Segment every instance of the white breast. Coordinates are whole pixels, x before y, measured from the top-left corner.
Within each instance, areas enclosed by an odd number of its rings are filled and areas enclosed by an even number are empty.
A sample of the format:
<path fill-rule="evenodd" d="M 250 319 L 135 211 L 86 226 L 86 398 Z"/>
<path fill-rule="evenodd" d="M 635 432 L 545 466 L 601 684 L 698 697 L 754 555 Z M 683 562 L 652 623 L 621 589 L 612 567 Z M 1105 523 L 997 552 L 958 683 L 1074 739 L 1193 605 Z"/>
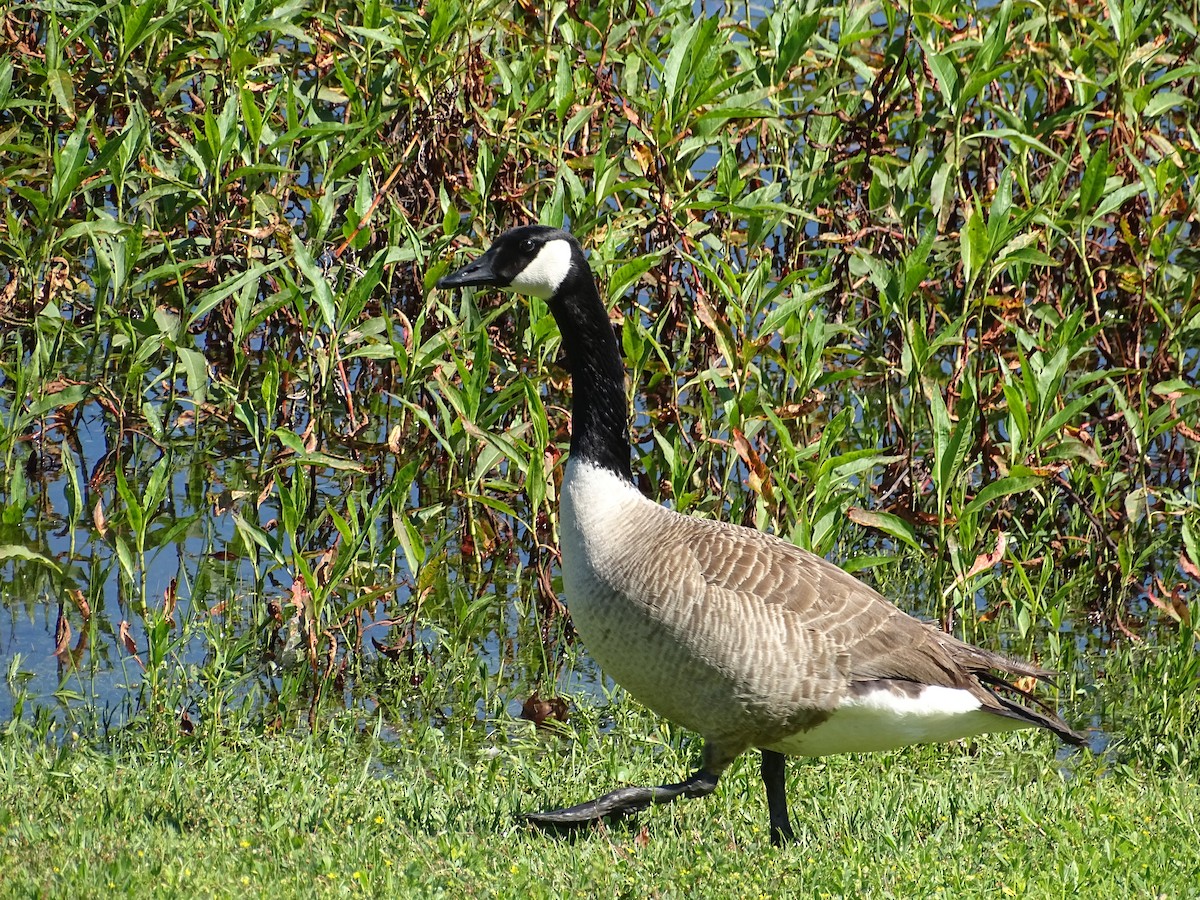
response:
<path fill-rule="evenodd" d="M 673 523 L 679 517 L 641 495 L 633 485 L 610 471 L 582 461 L 569 460 L 564 476 L 560 519 L 565 597 L 574 623 L 588 651 L 605 672 L 633 696 L 663 716 L 711 738 L 728 730 L 739 734 L 752 724 L 755 697 L 712 656 L 711 648 L 722 642 L 735 623 L 715 623 L 721 634 L 714 634 L 711 616 L 705 627 L 696 628 L 695 609 L 705 598 L 694 595 L 671 574 L 680 564 L 671 560 Z"/>
<path fill-rule="evenodd" d="M 560 507 L 561 546 L 565 594 L 576 626 L 592 654 L 604 664 L 605 649 L 598 644 L 623 611 L 612 606 L 622 600 L 614 595 L 613 576 L 628 556 L 630 529 L 646 506 L 656 507 L 623 478 L 607 469 L 573 458 L 568 460 L 564 474 Z"/>

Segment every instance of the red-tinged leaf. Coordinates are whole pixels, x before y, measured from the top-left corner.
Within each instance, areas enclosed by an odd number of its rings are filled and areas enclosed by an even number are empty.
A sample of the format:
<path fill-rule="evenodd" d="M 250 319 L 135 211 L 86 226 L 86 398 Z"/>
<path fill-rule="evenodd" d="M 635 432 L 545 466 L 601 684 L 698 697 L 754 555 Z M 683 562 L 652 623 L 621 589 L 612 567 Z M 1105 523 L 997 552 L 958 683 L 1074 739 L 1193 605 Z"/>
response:
<path fill-rule="evenodd" d="M 311 599 L 311 595 L 302 578 L 295 578 L 291 587 L 289 602 L 298 610 L 303 611 L 307 606 Z"/>
<path fill-rule="evenodd" d="M 1200 569 L 1189 557 L 1186 552 L 1180 554 L 1179 560 L 1179 564 L 1184 573 L 1195 579 L 1200 580 Z"/>
<path fill-rule="evenodd" d="M 991 553 L 981 553 L 976 559 L 962 580 L 968 580 L 976 575 L 993 568 L 1003 559 L 1007 544 L 1007 536 L 1005 532 L 1001 531 L 998 536 L 996 547 Z"/>
<path fill-rule="evenodd" d="M 130 627 L 127 620 L 121 620 L 119 627 L 119 639 L 125 650 L 130 654 L 142 669 L 146 667 L 138 654 L 136 644 L 130 633 Z"/>
<path fill-rule="evenodd" d="M 101 538 L 106 537 L 108 530 L 107 521 L 102 504 L 102 499 L 98 498 L 92 513 L 93 522 Z"/>
<path fill-rule="evenodd" d="M 180 715 L 179 726 L 180 732 L 186 735 L 192 735 L 195 730 L 195 726 L 186 709 L 180 709 Z"/>
<path fill-rule="evenodd" d="M 56 625 L 54 656 L 61 658 L 69 651 L 72 632 L 70 624 L 66 614 L 64 605 L 60 603 Z"/>
<path fill-rule="evenodd" d="M 1146 595 L 1148 600 L 1157 608 L 1174 621 L 1178 621 L 1178 617 L 1170 603 L 1162 599 L 1152 590 L 1148 590 Z"/>

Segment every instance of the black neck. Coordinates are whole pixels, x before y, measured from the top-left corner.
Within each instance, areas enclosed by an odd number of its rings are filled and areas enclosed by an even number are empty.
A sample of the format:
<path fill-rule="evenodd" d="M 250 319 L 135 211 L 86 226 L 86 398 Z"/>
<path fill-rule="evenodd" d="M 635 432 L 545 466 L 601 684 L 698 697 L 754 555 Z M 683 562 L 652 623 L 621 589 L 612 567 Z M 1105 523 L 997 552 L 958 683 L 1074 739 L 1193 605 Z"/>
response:
<path fill-rule="evenodd" d="M 607 469 L 632 482 L 628 428 L 628 410 L 624 387 L 625 371 L 611 323 L 598 293 L 592 273 L 580 251 L 575 250 L 576 264 L 549 303 L 561 332 L 567 365 L 573 380 L 572 436 L 570 452 L 573 459 L 589 462 Z"/>

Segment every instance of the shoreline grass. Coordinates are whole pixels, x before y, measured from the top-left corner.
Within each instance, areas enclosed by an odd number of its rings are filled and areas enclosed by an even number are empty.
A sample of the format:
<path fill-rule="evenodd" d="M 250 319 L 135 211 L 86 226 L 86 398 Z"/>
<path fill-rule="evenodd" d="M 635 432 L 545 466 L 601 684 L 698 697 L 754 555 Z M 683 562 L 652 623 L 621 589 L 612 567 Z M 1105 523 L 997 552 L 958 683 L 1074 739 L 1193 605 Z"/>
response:
<path fill-rule="evenodd" d="M 988 737 L 977 742 L 789 763 L 788 784 L 798 842 L 778 850 L 770 848 L 755 754 L 741 758 L 712 797 L 645 812 L 633 819 L 564 837 L 540 832 L 521 823 L 518 813 L 587 794 L 618 779 L 642 784 L 687 772 L 693 746 L 631 703 L 617 710 L 614 732 L 571 744 L 516 720 L 481 747 L 469 730 L 409 729 L 400 740 L 383 740 L 359 719 L 339 718 L 317 736 L 228 736 L 212 744 L 192 740 L 155 748 L 130 740 L 112 750 L 53 748 L 10 736 L 0 741 L 0 889 L 4 897 L 227 896 L 238 891 L 276 896 L 557 897 L 568 896 L 705 897 L 1054 897 L 1195 896 L 1200 879 L 1200 787 L 1194 779 L 1161 777 L 1083 753 L 1056 757 L 1052 740 L 1029 734 Z"/>

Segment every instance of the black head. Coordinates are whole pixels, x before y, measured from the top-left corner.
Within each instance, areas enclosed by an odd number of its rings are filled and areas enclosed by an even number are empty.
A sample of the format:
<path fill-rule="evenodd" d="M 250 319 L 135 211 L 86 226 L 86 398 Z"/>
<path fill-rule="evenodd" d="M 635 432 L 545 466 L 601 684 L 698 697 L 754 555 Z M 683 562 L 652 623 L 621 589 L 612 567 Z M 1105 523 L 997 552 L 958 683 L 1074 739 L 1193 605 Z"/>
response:
<path fill-rule="evenodd" d="M 566 231 L 538 225 L 530 225 L 512 229 L 499 236 L 484 254 L 465 266 L 439 280 L 436 287 L 443 289 L 471 286 L 492 286 L 546 299 L 552 296 L 580 264 L 582 252 L 576 239 Z"/>

